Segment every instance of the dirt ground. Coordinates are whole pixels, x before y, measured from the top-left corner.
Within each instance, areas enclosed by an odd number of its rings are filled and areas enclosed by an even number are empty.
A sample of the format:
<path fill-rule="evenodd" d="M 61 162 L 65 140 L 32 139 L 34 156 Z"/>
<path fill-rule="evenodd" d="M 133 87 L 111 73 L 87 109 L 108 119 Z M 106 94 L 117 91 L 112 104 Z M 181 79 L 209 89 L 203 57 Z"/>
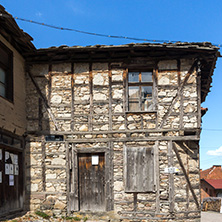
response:
<path fill-rule="evenodd" d="M 27 213 L 21 217 L 18 217 L 11 220 L 0 220 L 0 221 L 15 222 L 38 222 L 49 221 L 60 222 L 67 221 L 71 222 L 80 221 L 85 222 L 85 221 L 89 222 L 93 222 L 97 221 L 97 222 L 103 222 L 108 220 L 102 220 L 98 221 L 98 220 L 93 220 L 86 217 L 80 217 L 82 216 L 77 217 L 63 218 L 62 217 L 58 218 L 52 217 L 45 219 L 40 216 L 37 215 L 33 212 L 29 212 Z M 222 214 L 220 213 L 208 211 L 209 212 L 201 212 L 201 222 L 222 222 Z"/>
<path fill-rule="evenodd" d="M 87 216 L 79 215 L 75 215 L 71 217 L 66 217 L 58 216 L 60 217 L 50 216 L 41 212 L 38 213 L 29 211 L 31 212 L 24 213 L 20 213 L 20 216 L 18 216 L 12 219 L 0 219 L 0 222 L 21 222 L 74 222 L 78 221 L 83 222 L 104 222 L 109 220 L 95 220 L 92 218 L 88 218 Z"/>

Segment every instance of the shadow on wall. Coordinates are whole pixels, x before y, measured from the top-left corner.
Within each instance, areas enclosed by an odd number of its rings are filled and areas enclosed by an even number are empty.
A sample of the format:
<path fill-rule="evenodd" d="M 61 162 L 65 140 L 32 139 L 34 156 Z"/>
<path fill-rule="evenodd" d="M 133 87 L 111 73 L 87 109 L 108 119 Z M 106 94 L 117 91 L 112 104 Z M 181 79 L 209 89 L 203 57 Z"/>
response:
<path fill-rule="evenodd" d="M 50 100 L 53 90 L 51 87 L 51 75 L 50 71 L 51 67 L 47 65 L 42 65 L 40 66 L 36 65 L 34 66 L 30 66 L 26 75 L 26 104 L 27 126 L 26 148 L 25 153 L 26 160 L 25 164 L 26 172 L 26 177 L 25 181 L 26 189 L 26 194 L 25 209 L 30 210 L 41 209 L 41 204 L 45 198 L 45 194 L 43 194 L 46 189 L 46 182 L 45 173 L 46 169 L 45 162 L 46 156 L 45 135 L 50 133 L 51 130 L 55 130 L 55 124 L 51 123 L 50 125 L 50 121 L 55 121 L 54 117 L 52 113 L 55 108 L 50 106 Z"/>

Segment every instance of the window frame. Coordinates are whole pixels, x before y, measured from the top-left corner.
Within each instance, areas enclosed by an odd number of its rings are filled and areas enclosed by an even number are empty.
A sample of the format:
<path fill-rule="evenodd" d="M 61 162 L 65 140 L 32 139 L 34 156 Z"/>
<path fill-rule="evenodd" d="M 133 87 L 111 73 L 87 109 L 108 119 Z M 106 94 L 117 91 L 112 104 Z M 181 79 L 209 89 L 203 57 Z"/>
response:
<path fill-rule="evenodd" d="M 149 113 L 156 112 L 156 91 L 157 81 L 156 74 L 156 70 L 152 68 L 145 68 L 141 69 L 127 69 L 126 72 L 127 72 L 126 79 L 126 112 L 129 113 Z M 151 86 L 152 88 L 152 102 L 153 106 L 152 110 L 142 110 L 142 99 L 143 101 L 142 94 L 142 90 L 140 89 L 144 86 Z M 130 110 L 129 107 L 129 100 L 130 102 L 129 95 L 129 87 L 131 86 L 138 86 L 139 88 L 139 110 Z M 152 82 L 142 82 L 142 72 L 152 72 Z M 131 73 L 132 72 L 139 72 L 139 82 L 129 82 L 129 73 Z"/>
<path fill-rule="evenodd" d="M 0 53 L 1 51 L 6 55 L 7 53 L 7 57 L 1 57 L 0 60 L 0 67 L 5 73 L 5 80 L 4 84 L 3 82 L 0 83 L 4 86 L 5 90 L 5 96 L 1 95 L 0 96 L 0 97 L 5 99 L 11 102 L 13 102 L 14 96 L 13 97 L 14 92 L 13 85 L 14 85 L 13 80 L 13 53 L 5 44 L 0 41 Z"/>

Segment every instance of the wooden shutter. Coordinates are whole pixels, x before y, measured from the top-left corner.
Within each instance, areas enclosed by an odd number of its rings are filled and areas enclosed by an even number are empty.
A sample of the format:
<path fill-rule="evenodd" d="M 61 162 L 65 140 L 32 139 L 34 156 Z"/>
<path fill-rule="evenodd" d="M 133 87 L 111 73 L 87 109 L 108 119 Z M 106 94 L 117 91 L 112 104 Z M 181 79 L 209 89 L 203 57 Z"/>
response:
<path fill-rule="evenodd" d="M 153 191 L 154 189 L 154 175 L 153 148 L 142 147 L 126 147 L 125 150 L 125 168 L 125 192 L 146 192 Z"/>

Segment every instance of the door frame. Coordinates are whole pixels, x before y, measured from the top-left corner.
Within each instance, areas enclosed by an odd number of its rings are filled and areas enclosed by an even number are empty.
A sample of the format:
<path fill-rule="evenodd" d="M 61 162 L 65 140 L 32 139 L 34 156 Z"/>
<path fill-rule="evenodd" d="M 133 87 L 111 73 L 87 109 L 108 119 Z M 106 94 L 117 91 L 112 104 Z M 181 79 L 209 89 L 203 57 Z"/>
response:
<path fill-rule="evenodd" d="M 93 154 L 100 153 L 104 153 L 105 161 L 105 211 L 109 211 L 113 210 L 114 206 L 113 201 L 114 200 L 113 193 L 113 151 L 111 142 L 109 142 L 107 147 L 93 147 L 76 148 L 75 143 L 66 143 L 67 157 L 67 196 L 68 200 L 67 205 L 68 212 L 69 214 L 74 211 L 79 211 L 79 198 L 78 164 L 78 154 L 81 153 L 89 153 Z"/>

